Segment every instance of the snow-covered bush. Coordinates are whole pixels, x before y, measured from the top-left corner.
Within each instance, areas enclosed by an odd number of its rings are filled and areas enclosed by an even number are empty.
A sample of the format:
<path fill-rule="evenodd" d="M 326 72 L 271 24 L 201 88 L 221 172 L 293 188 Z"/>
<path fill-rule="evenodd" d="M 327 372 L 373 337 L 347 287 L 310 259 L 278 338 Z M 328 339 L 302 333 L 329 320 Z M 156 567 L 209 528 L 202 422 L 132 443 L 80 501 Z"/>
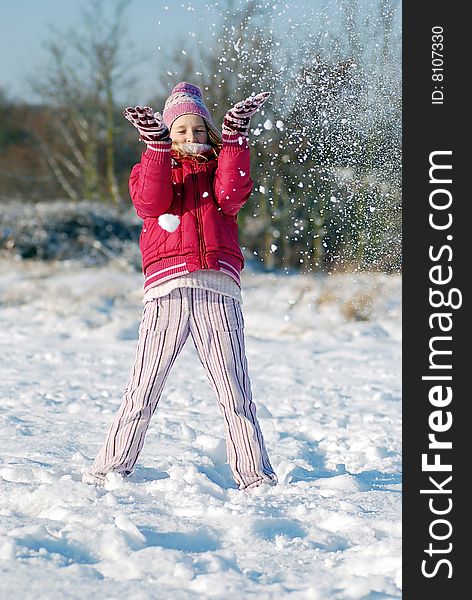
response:
<path fill-rule="evenodd" d="M 5 256 L 14 256 L 25 259 L 60 260 L 76 259 L 87 265 L 102 265 L 112 261 L 119 262 L 132 268 L 140 269 L 140 259 L 138 241 L 141 223 L 132 209 L 123 213 L 112 207 L 97 203 L 89 202 L 53 201 L 41 203 L 28 203 L 13 201 L 1 204 L 0 213 L 0 253 Z"/>

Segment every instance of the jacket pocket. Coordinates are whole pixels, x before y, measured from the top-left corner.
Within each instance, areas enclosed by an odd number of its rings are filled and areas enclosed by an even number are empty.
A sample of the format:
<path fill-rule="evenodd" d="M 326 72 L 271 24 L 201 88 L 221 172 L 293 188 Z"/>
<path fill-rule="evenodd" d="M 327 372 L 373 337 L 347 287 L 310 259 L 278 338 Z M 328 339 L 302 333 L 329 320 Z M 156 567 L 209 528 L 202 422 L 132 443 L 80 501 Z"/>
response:
<path fill-rule="evenodd" d="M 167 329 L 169 322 L 169 313 L 170 309 L 169 302 L 170 302 L 168 297 L 154 299 L 145 303 L 141 322 L 139 330 L 140 334 L 146 332 L 161 332 Z"/>

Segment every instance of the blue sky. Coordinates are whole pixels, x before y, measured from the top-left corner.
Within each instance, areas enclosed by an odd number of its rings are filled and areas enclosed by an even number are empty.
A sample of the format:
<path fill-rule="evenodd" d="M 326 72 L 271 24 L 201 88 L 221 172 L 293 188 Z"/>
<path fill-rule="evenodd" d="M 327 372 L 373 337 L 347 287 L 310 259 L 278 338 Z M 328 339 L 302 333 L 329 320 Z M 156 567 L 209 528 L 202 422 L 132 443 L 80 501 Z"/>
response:
<path fill-rule="evenodd" d="M 88 4 L 90 0 L 0 0 L 0 87 L 4 89 L 11 98 L 26 99 L 32 95 L 25 78 L 36 70 L 44 68 L 46 62 L 42 42 L 50 37 L 49 26 L 65 31 L 79 22 L 82 9 Z M 159 53 L 159 48 L 185 41 L 191 33 L 204 38 L 209 34 L 203 23 L 202 14 L 206 4 L 205 0 L 180 1 L 170 0 L 132 0 L 127 11 L 129 18 L 129 30 L 136 47 L 145 52 L 154 55 Z M 144 84 L 138 92 L 144 95 L 148 92 Z M 212 17 L 205 12 L 205 18 Z"/>
<path fill-rule="evenodd" d="M 170 67 L 165 57 L 167 51 L 185 49 L 190 52 L 201 44 L 212 44 L 212 35 L 215 31 L 214 23 L 221 20 L 221 9 L 232 5 L 236 8 L 243 8 L 248 0 L 143 0 L 132 0 L 126 12 L 128 19 L 128 30 L 136 49 L 149 56 L 149 62 L 139 70 L 138 83 L 130 92 L 131 98 L 117 98 L 121 102 L 145 103 L 157 93 L 155 85 L 160 85 L 158 77 Z M 41 43 L 50 37 L 49 25 L 64 32 L 80 23 L 81 12 L 91 0 L 0 0 L 0 88 L 4 90 L 9 98 L 35 101 L 27 81 L 27 76 L 36 73 L 42 73 L 47 66 L 46 56 Z M 342 22 L 343 0 L 277 0 L 258 0 L 258 4 L 264 7 L 263 28 L 276 29 L 286 47 L 291 46 L 295 51 L 300 42 L 318 28 L 323 32 L 336 22 Z M 360 5 L 367 13 L 376 14 L 378 0 L 363 0 Z M 169 78 L 169 92 L 176 77 L 172 73 Z M 99 0 L 105 4 L 114 3 L 119 0 Z M 324 17 L 320 17 L 322 10 L 326 11 Z"/>

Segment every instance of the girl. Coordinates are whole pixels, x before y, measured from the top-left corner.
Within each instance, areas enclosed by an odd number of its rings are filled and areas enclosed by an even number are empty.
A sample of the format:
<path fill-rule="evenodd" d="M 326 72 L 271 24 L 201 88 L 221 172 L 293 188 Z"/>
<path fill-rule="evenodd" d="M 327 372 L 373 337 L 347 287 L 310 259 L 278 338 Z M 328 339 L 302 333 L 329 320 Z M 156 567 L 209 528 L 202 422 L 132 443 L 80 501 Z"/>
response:
<path fill-rule="evenodd" d="M 240 273 L 245 263 L 238 241 L 237 213 L 249 198 L 252 188 L 248 139 L 250 119 L 270 94 L 262 93 L 237 104 L 225 114 L 221 135 L 215 127 L 198 87 L 184 81 L 175 86 L 166 102 L 162 116 L 148 107 L 126 108 L 123 114 L 139 132 L 140 138 L 147 146 L 140 163 L 133 167 L 129 183 L 131 198 L 143 225 L 140 241 L 144 278 L 144 307 L 135 362 L 118 412 L 90 472 L 84 474 L 83 481 L 103 484 L 107 473 L 116 472 L 124 476 L 131 474 L 144 443 L 145 435 L 171 368 L 190 334 L 224 417 L 228 461 L 239 489 L 253 488 L 265 483 L 276 485 L 277 479 L 268 457 L 252 397 L 245 352 L 240 283 Z"/>

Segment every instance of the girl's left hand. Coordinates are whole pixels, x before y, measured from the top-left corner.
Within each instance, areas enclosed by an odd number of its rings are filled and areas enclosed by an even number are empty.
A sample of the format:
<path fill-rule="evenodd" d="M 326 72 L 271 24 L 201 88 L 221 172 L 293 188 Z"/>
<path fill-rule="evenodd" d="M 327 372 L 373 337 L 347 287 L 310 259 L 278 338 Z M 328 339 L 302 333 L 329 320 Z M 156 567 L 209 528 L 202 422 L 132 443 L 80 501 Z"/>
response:
<path fill-rule="evenodd" d="M 251 118 L 267 99 L 270 95 L 270 92 L 263 92 L 239 102 L 231 109 L 227 112 L 223 120 L 222 133 L 228 135 L 238 133 L 241 135 L 248 136 Z"/>

